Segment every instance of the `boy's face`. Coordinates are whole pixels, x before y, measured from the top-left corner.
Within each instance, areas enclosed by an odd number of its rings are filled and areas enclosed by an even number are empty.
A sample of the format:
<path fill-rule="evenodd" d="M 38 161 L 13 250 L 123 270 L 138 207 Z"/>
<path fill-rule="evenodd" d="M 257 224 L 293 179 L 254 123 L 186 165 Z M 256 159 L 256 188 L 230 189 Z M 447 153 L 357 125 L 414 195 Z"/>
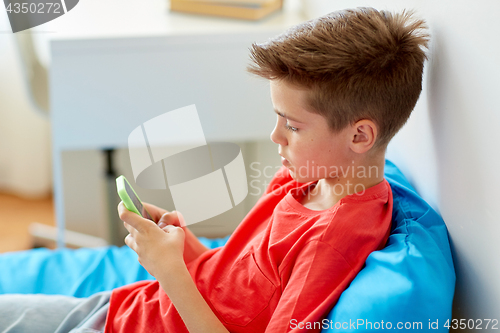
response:
<path fill-rule="evenodd" d="M 271 135 L 271 140 L 279 145 L 279 153 L 282 157 L 282 162 L 289 170 L 292 177 L 297 181 L 303 183 L 325 178 L 336 178 L 341 166 L 346 167 L 352 165 L 352 152 L 350 146 L 352 129 L 346 128 L 338 133 L 332 133 L 328 126 L 326 118 L 318 114 L 312 113 L 306 110 L 306 97 L 307 91 L 298 89 L 283 81 L 271 80 L 270 84 L 271 90 L 271 97 L 277 116 L 277 123 Z"/>

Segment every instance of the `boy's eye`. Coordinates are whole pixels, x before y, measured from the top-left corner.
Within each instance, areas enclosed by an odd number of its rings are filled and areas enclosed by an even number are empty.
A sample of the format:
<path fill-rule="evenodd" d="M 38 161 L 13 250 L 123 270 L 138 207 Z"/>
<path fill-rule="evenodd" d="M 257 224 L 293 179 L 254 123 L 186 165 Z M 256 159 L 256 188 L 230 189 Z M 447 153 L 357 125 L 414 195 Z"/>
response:
<path fill-rule="evenodd" d="M 299 131 L 297 130 L 299 129 L 288 125 L 288 123 L 285 123 L 285 128 L 290 131 L 295 132 Z M 279 116 L 284 118 L 284 115 L 278 112 L 276 112 Z"/>
<path fill-rule="evenodd" d="M 286 123 L 285 126 L 286 129 L 293 132 L 297 132 L 298 130 L 299 129 L 288 125 L 288 123 Z"/>

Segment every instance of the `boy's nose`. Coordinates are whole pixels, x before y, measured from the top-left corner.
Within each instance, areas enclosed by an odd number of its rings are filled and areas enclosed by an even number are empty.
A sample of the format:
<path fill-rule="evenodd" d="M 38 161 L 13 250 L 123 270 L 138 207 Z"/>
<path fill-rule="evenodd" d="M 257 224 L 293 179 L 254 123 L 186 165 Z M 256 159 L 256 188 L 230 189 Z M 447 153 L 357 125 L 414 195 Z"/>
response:
<path fill-rule="evenodd" d="M 271 133 L 270 137 L 273 142 L 280 145 L 286 145 L 287 143 L 286 137 L 281 132 L 278 127 L 278 123 L 277 123 L 274 129 Z"/>

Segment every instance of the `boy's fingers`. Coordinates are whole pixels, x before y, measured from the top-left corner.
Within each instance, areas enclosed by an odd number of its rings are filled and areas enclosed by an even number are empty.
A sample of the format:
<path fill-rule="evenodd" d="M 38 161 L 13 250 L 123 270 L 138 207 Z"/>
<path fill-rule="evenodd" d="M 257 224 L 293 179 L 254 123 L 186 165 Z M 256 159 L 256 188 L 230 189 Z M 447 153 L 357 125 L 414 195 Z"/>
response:
<path fill-rule="evenodd" d="M 123 202 L 124 201 L 120 201 L 119 205 L 118 203 L 117 209 L 120 217 L 121 219 L 124 214 L 128 214 L 129 212 L 127 208 L 125 206 Z"/>
<path fill-rule="evenodd" d="M 180 227 L 186 227 L 187 225 L 180 211 L 173 211 L 172 212 L 168 212 L 162 215 L 161 219 L 158 222 L 158 226 L 161 228 L 165 226 L 166 225 L 172 225 Z"/>
<path fill-rule="evenodd" d="M 137 252 L 136 245 L 135 241 L 131 235 L 132 234 L 128 234 L 125 238 L 125 244 L 131 248 L 133 250 Z"/>
<path fill-rule="evenodd" d="M 124 223 L 124 226 L 129 232 L 131 234 L 136 231 L 135 229 L 126 222 L 122 222 Z"/>
<path fill-rule="evenodd" d="M 146 203 L 148 202 L 143 202 L 143 205 L 146 209 L 151 215 L 151 216 L 154 220 L 155 221 L 159 221 L 162 215 L 168 211 L 165 210 L 152 204 Z"/>
<path fill-rule="evenodd" d="M 163 226 L 162 230 L 169 234 L 175 234 L 183 231 L 181 227 L 179 227 L 171 225 L 168 225 L 164 227 Z"/>
<path fill-rule="evenodd" d="M 167 225 L 171 225 L 180 226 L 178 215 L 176 210 L 171 212 L 167 212 L 163 214 L 158 222 L 158 226 L 161 228 L 162 228 Z"/>
<path fill-rule="evenodd" d="M 128 210 L 123 203 L 124 202 L 120 202 L 118 206 L 118 210 L 119 214 L 121 220 L 127 223 L 132 227 L 138 231 L 140 232 L 152 226 L 156 226 L 156 225 L 153 221 L 149 220 L 143 218 L 137 214 Z"/>
<path fill-rule="evenodd" d="M 162 229 L 168 233 L 172 232 L 176 229 L 179 227 L 177 227 L 172 225 L 168 225 L 162 228 Z"/>

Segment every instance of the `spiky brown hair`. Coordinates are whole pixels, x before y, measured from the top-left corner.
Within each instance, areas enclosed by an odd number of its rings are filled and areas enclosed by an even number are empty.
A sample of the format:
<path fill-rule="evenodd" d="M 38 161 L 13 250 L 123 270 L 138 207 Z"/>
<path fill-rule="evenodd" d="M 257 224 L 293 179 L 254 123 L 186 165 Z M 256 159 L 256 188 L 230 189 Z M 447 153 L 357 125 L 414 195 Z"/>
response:
<path fill-rule="evenodd" d="M 413 17 L 414 13 L 405 11 L 395 14 L 385 11 L 378 11 L 372 8 L 357 8 L 334 12 L 293 27 L 282 34 L 262 44 L 253 44 L 250 50 L 253 64 L 246 69 L 252 73 L 270 80 L 283 80 L 295 86 L 309 90 L 307 101 L 310 111 L 325 116 L 331 130 L 336 132 L 361 119 L 370 119 L 376 123 L 379 133 L 375 147 L 384 147 L 406 122 L 415 106 L 422 88 L 422 74 L 426 57 L 425 50 L 429 38 L 424 21 Z"/>

